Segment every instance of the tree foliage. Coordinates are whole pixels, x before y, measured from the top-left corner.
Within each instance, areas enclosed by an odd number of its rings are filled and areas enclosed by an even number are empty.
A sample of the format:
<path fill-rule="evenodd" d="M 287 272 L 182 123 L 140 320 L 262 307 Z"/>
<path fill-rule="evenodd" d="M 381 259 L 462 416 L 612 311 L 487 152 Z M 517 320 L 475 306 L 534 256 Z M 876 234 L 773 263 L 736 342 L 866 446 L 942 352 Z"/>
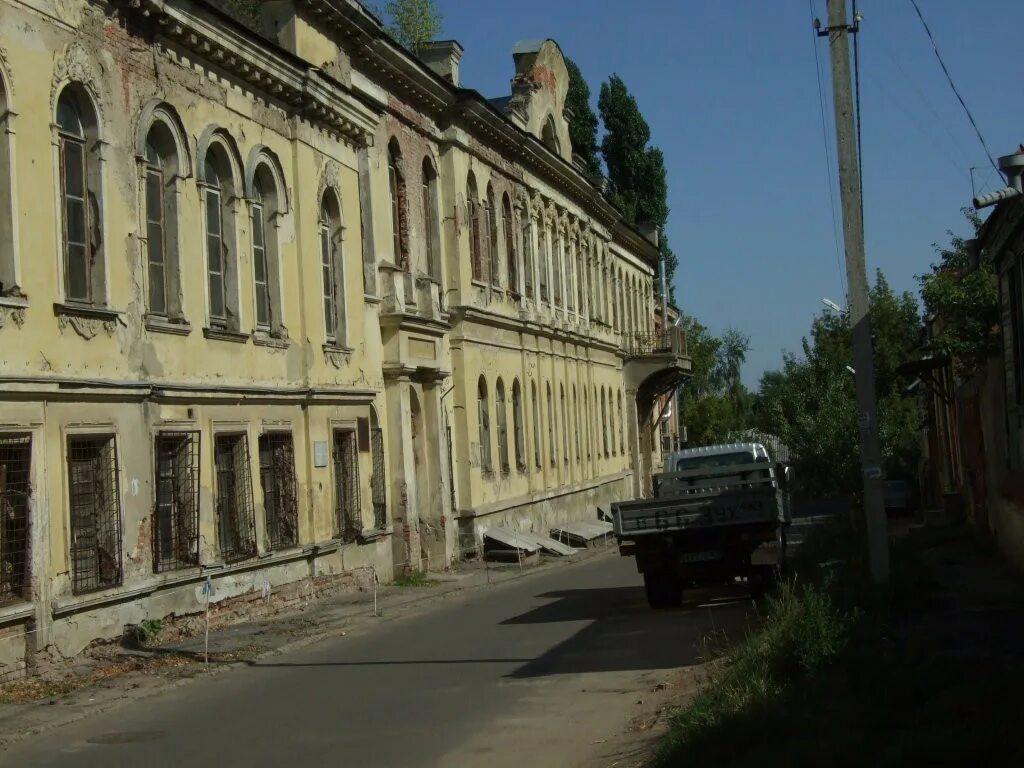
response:
<path fill-rule="evenodd" d="M 747 428 L 753 398 L 741 382 L 741 370 L 749 348 L 749 338 L 735 329 L 728 329 L 720 336 L 715 336 L 694 317 L 684 315 L 681 325 L 686 331 L 689 351 L 692 362 L 692 377 L 679 392 L 680 419 L 687 427 L 689 443 L 693 445 L 713 444 L 728 439 L 729 433 Z"/>
<path fill-rule="evenodd" d="M 574 154 L 582 159 L 589 174 L 596 177 L 601 175 L 601 164 L 598 155 L 598 118 L 590 103 L 591 93 L 588 85 L 578 65 L 567 57 L 565 61 L 568 70 L 569 80 L 565 106 L 568 115 L 569 133 Z"/>
<path fill-rule="evenodd" d="M 422 45 L 436 39 L 440 34 L 442 26 L 442 15 L 433 0 L 387 0 L 384 5 L 382 14 L 387 20 L 387 32 L 404 46 L 417 53 Z"/>
<path fill-rule="evenodd" d="M 780 437 L 797 457 L 801 482 L 807 494 L 825 496 L 853 494 L 860 490 L 859 439 L 852 361 L 851 327 L 846 317 L 825 313 L 814 319 L 809 337 L 802 341 L 802 355 L 785 354 L 781 369 L 763 374 L 752 418 L 757 428 Z M 920 410 L 917 397 L 906 392 L 905 381 L 897 374 L 897 367 L 911 356 L 919 343 L 920 323 L 916 300 L 910 292 L 895 294 L 880 271 L 870 292 L 871 321 L 875 356 L 876 389 L 879 405 L 879 429 L 886 471 L 890 477 L 915 478 L 919 453 Z"/>
<path fill-rule="evenodd" d="M 639 109 L 638 104 L 620 77 L 613 74 L 601 87 L 598 103 L 600 115 L 606 131 L 601 143 L 601 150 L 608 170 L 609 194 L 629 222 L 633 224 L 649 223 L 658 227 L 662 235 L 658 245 L 665 257 L 668 285 L 672 286 L 677 261 L 669 246 L 664 230 L 669 215 L 667 177 L 663 153 L 658 147 L 648 146 L 651 137 L 650 128 Z"/>
<path fill-rule="evenodd" d="M 966 239 L 951 231 L 947 231 L 951 243 L 945 247 L 933 245 L 939 260 L 931 265 L 930 272 L 918 277 L 926 314 L 935 318 L 929 343 L 929 351 L 951 358 L 959 375 L 970 375 L 999 351 L 999 336 L 997 331 L 999 320 L 998 280 L 992 265 L 984 262 L 972 271 L 969 267 L 969 256 Z M 963 212 L 976 235 L 982 221 L 975 211 L 964 207 Z"/>

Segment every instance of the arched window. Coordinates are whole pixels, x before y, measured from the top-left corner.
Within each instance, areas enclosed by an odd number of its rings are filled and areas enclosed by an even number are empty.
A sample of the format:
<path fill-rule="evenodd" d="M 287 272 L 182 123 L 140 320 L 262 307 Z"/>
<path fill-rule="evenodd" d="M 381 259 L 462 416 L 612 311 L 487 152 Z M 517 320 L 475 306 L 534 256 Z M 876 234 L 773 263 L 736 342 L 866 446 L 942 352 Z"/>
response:
<path fill-rule="evenodd" d="M 540 431 L 541 426 L 540 417 L 540 405 L 538 397 L 536 382 L 531 382 L 531 400 L 533 415 L 533 442 L 535 466 L 539 471 L 542 467 L 541 442 Z"/>
<path fill-rule="evenodd" d="M 564 385 L 560 385 L 561 430 L 562 436 L 562 448 L 563 464 L 569 465 L 569 451 L 568 434 L 569 426 L 567 418 L 567 414 L 566 395 Z"/>
<path fill-rule="evenodd" d="M 622 393 L 620 390 L 617 394 L 619 433 L 619 450 L 622 455 L 625 455 L 624 438 L 625 428 L 625 424 L 623 416 L 623 398 Z"/>
<path fill-rule="evenodd" d="M 591 445 L 592 439 L 592 415 L 589 408 L 589 394 L 584 386 L 583 395 L 583 414 L 585 422 L 586 434 L 585 444 L 586 446 L 586 458 L 589 462 L 592 456 L 592 449 Z"/>
<path fill-rule="evenodd" d="M 426 270 L 430 278 L 436 282 L 440 282 L 441 277 L 440 266 L 440 229 L 438 223 L 439 210 L 438 205 L 438 178 L 430 159 L 425 157 L 422 166 L 422 178 L 421 199 L 426 255 Z"/>
<path fill-rule="evenodd" d="M 554 429 L 555 413 L 553 408 L 552 393 L 550 383 L 546 385 L 546 408 L 549 438 L 549 458 L 551 467 L 555 467 L 557 459 L 556 452 L 556 444 L 554 434 Z"/>
<path fill-rule="evenodd" d="M 478 382 L 478 420 L 480 451 L 480 463 L 482 471 L 487 473 L 492 471 L 492 463 L 490 430 L 489 409 L 487 387 L 485 379 L 482 375 Z"/>
<path fill-rule="evenodd" d="M 516 467 L 521 472 L 526 472 L 525 438 L 523 414 L 522 393 L 519 381 L 515 378 L 512 389 L 512 401 L 514 436 Z"/>
<path fill-rule="evenodd" d="M 380 426 L 377 412 L 375 407 L 371 404 L 369 421 L 370 425 L 370 440 L 372 467 L 373 467 L 370 482 L 374 515 L 374 526 L 376 530 L 384 530 L 387 524 L 386 503 L 386 472 L 383 439 L 383 432 Z"/>
<path fill-rule="evenodd" d="M 237 291 L 237 256 L 235 234 L 234 178 L 232 162 L 226 144 L 222 141 L 213 141 L 205 154 L 202 179 L 206 218 L 207 273 L 208 281 L 210 327 L 238 331 L 240 326 Z"/>
<path fill-rule="evenodd" d="M 573 429 L 575 441 L 575 455 L 576 463 L 579 464 L 581 460 L 581 424 L 578 400 L 576 386 L 572 386 L 572 410 L 574 418 L 573 423 Z"/>
<path fill-rule="evenodd" d="M 542 214 L 539 220 L 538 243 L 538 264 L 539 296 L 541 301 L 548 302 L 549 298 L 548 287 L 550 283 L 549 234 L 547 223 Z"/>
<path fill-rule="evenodd" d="M 602 429 L 603 451 L 605 458 L 609 458 L 609 438 L 606 402 L 606 391 L 602 386 L 601 395 L 601 423 Z"/>
<path fill-rule="evenodd" d="M 567 310 L 571 311 L 575 311 L 576 307 L 575 302 L 575 270 L 576 250 L 574 237 L 571 234 L 563 243 L 564 259 L 565 301 Z"/>
<path fill-rule="evenodd" d="M 13 174 L 11 165 L 12 153 L 10 136 L 13 132 L 12 120 L 13 116 L 4 72 L 0 68 L 0 296 L 21 296 L 18 274 L 18 267 L 15 257 L 15 233 L 13 201 Z"/>
<path fill-rule="evenodd" d="M 549 115 L 543 126 L 542 133 L 542 141 L 548 149 L 557 154 L 560 154 L 560 144 L 553 116 Z"/>
<path fill-rule="evenodd" d="M 512 209 L 509 196 L 506 192 L 503 196 L 502 211 L 502 229 L 504 234 L 508 276 L 508 289 L 515 294 L 520 292 L 519 281 L 518 255 L 515 243 L 515 233 Z"/>
<path fill-rule="evenodd" d="M 283 320 L 278 237 L 277 233 L 282 195 L 273 172 L 268 162 L 259 162 L 254 173 L 251 206 L 252 245 L 256 311 L 256 329 L 276 336 L 281 335 L 284 327 Z"/>
<path fill-rule="evenodd" d="M 342 236 L 343 229 L 341 215 L 340 202 L 334 190 L 328 188 L 320 202 L 319 228 L 320 244 L 321 276 L 325 333 L 328 344 L 344 346 L 346 342 L 346 307 L 344 286 Z"/>
<path fill-rule="evenodd" d="M 499 376 L 496 383 L 496 394 L 495 405 L 497 428 L 499 462 L 502 473 L 508 474 L 510 468 L 509 463 L 506 402 L 504 385 L 502 380 Z"/>
<path fill-rule="evenodd" d="M 498 245 L 497 210 L 493 186 L 488 182 L 485 215 L 487 243 L 489 258 L 489 275 L 490 283 L 495 287 L 500 286 L 500 257 Z"/>
<path fill-rule="evenodd" d="M 98 149 L 99 129 L 95 111 L 83 87 L 78 84 L 69 84 L 62 92 L 57 105 L 57 119 L 60 166 L 60 200 L 61 204 L 65 298 L 69 301 L 98 305 L 106 304 L 102 226 L 102 206 L 100 170 Z"/>
<path fill-rule="evenodd" d="M 534 276 L 535 272 L 534 261 L 534 252 L 533 239 L 534 229 L 531 215 L 527 211 L 523 217 L 521 230 L 524 273 L 524 284 L 525 296 L 532 299 L 534 295 Z"/>
<path fill-rule="evenodd" d="M 615 405 L 613 392 L 609 390 L 609 438 L 611 445 L 611 455 L 616 457 L 617 451 L 615 437 L 615 432 L 616 428 L 615 421 Z"/>
<path fill-rule="evenodd" d="M 177 322 L 184 322 L 181 288 L 181 275 L 179 251 L 179 207 L 178 180 L 185 176 L 190 165 L 187 156 L 180 156 L 185 144 L 176 119 L 166 106 L 159 106 L 154 109 L 146 134 L 141 156 L 144 233 L 144 249 L 146 256 L 146 283 L 147 311 L 149 315 Z"/>
<path fill-rule="evenodd" d="M 580 315 L 584 315 L 584 288 L 586 281 L 586 272 L 589 261 L 586 251 L 586 239 L 581 239 L 575 244 L 573 258 L 573 272 L 576 285 L 576 299 L 577 297 L 576 309 Z"/>
<path fill-rule="evenodd" d="M 472 276 L 474 280 L 484 281 L 484 264 L 482 252 L 481 228 L 478 191 L 474 174 L 470 172 L 467 179 L 467 204 L 469 221 L 470 245 L 472 268 Z"/>
<path fill-rule="evenodd" d="M 561 234 L 556 223 L 552 251 L 553 289 L 553 296 L 554 304 L 560 307 L 564 306 L 564 297 L 562 287 L 562 263 L 563 265 L 562 241 Z"/>
<path fill-rule="evenodd" d="M 406 186 L 403 161 L 400 149 L 396 140 L 392 139 L 388 146 L 388 163 L 389 185 L 393 242 L 393 257 L 396 263 L 403 271 L 409 271 L 409 266 L 407 219 L 407 207 Z"/>

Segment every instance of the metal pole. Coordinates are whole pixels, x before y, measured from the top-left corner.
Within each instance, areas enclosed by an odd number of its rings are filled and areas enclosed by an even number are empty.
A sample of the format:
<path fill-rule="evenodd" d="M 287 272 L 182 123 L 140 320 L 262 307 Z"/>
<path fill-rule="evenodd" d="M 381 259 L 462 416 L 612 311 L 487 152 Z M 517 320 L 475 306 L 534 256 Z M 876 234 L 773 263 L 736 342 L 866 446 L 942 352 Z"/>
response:
<path fill-rule="evenodd" d="M 667 310 L 668 300 L 667 283 L 667 279 L 664 254 L 662 254 L 659 260 L 659 277 L 661 294 L 662 316 L 662 329 L 663 337 L 667 340 L 669 336 L 669 328 Z"/>
<path fill-rule="evenodd" d="M 875 583 L 887 583 L 889 575 L 889 557 L 883 489 L 881 453 L 878 430 L 878 417 L 874 376 L 874 359 L 871 333 L 869 297 L 865 262 L 861 192 L 851 81 L 849 43 L 850 28 L 847 23 L 846 0 L 828 0 L 828 29 L 832 69 L 840 187 L 846 260 L 858 420 L 864 488 L 864 508 L 870 571 Z"/>

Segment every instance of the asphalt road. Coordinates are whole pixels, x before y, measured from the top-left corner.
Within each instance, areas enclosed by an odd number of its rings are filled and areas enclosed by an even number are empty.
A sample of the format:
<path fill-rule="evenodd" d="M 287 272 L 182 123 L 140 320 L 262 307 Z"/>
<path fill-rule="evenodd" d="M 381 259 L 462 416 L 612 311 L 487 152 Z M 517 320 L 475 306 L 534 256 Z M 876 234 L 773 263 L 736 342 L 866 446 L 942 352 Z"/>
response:
<path fill-rule="evenodd" d="M 550 570 L 489 588 L 458 593 L 400 616 L 241 669 L 198 681 L 43 734 L 0 753 L 1 766 L 78 766 L 150 768 L 222 766 L 487 766 L 567 766 L 596 764 L 597 745 L 625 730 L 645 695 L 676 668 L 695 663 L 708 631 L 741 631 L 748 602 L 738 595 L 701 596 L 679 611 L 657 612 L 647 609 L 640 580 L 631 561 L 610 555 Z"/>

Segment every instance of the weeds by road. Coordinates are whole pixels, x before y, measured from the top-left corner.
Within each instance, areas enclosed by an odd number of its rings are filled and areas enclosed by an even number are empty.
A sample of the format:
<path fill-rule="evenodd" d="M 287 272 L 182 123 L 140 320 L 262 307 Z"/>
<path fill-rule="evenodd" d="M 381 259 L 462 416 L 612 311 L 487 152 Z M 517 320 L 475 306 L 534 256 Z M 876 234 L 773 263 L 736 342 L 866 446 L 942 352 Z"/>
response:
<path fill-rule="evenodd" d="M 1024 747 L 1018 737 L 1024 725 L 1024 710 L 1019 703 L 1024 684 L 1024 663 L 993 658 L 983 646 L 952 652 L 930 634 L 903 630 L 906 617 L 934 610 L 941 597 L 927 580 L 927 571 L 914 545 L 904 543 L 892 548 L 893 584 L 887 591 L 874 588 L 868 579 L 859 538 L 849 530 L 830 529 L 809 541 L 792 577 L 763 605 L 763 621 L 746 638 L 723 652 L 698 696 L 676 714 L 655 765 L 661 768 L 684 766 L 841 766 L 943 766 L 1023 764 Z"/>

